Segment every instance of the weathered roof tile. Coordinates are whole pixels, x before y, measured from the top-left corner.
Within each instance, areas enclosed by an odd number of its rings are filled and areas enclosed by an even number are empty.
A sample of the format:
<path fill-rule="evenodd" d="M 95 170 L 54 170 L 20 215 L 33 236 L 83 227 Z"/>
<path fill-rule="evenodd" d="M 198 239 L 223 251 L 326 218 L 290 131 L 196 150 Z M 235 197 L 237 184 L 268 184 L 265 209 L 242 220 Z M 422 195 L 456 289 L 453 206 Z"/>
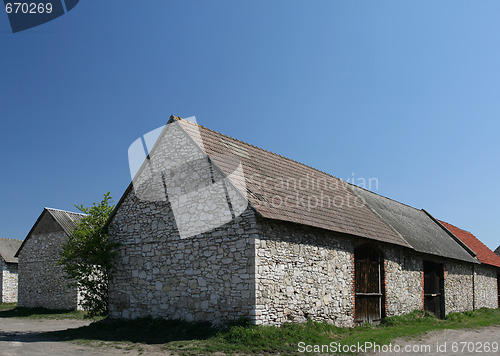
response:
<path fill-rule="evenodd" d="M 442 224 L 451 232 L 464 243 L 472 250 L 476 253 L 476 256 L 481 263 L 488 264 L 493 266 L 500 267 L 500 257 L 498 256 L 485 245 L 471 233 L 446 222 L 440 220 L 438 221 Z"/>
<path fill-rule="evenodd" d="M 384 197 L 364 189 L 351 185 L 351 189 L 374 211 L 388 224 L 401 234 L 401 235 L 416 251 L 432 255 L 441 256 L 469 262 L 478 263 L 478 261 L 465 250 L 455 239 L 436 223 L 432 217 L 426 212 L 398 202 L 394 200 Z"/>
<path fill-rule="evenodd" d="M 187 120 L 177 120 L 190 136 L 197 134 L 195 130 L 199 130 L 206 153 L 225 174 L 229 175 L 235 164 L 225 164 L 222 154 L 227 156 L 236 155 L 241 163 L 243 168 L 247 190 L 247 198 L 249 202 L 263 217 L 302 224 L 404 246 L 411 247 L 397 232 L 385 223 L 360 200 L 348 187 L 347 183 L 337 178 L 303 164 L 213 131 Z"/>

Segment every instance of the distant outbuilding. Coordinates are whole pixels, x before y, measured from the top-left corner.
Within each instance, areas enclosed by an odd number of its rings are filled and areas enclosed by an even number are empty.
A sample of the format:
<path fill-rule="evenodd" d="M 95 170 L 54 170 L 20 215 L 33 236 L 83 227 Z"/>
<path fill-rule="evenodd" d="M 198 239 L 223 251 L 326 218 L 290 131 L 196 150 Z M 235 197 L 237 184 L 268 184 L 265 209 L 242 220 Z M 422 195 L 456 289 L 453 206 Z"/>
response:
<path fill-rule="evenodd" d="M 15 254 L 22 243 L 22 240 L 5 238 L 0 238 L 0 267 L 1 271 L 0 276 L 0 292 L 1 302 L 8 303 L 17 302 L 18 294 L 18 260 Z"/>
<path fill-rule="evenodd" d="M 76 287 L 69 287 L 63 267 L 57 264 L 62 244 L 66 241 L 72 230 L 85 215 L 51 208 L 44 209 L 15 255 L 19 260 L 18 303 L 19 307 L 41 307 L 49 309 L 78 309 L 79 294 Z"/>

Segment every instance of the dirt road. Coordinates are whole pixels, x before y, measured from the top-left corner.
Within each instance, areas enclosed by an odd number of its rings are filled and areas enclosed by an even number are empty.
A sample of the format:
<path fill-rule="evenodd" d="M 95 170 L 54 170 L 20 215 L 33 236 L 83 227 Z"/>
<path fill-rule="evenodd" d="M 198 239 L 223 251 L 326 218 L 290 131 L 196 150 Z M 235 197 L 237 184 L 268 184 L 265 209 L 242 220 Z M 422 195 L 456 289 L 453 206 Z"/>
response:
<path fill-rule="evenodd" d="M 124 344 L 108 344 L 104 346 L 92 346 L 82 345 L 72 342 L 52 341 L 40 335 L 45 332 L 69 329 L 88 325 L 89 321 L 73 320 L 42 320 L 7 318 L 0 318 L 0 356 L 23 355 L 44 355 L 59 356 L 74 355 L 78 356 L 87 355 L 162 355 L 169 355 L 163 352 L 159 346 L 142 345 L 131 348 Z M 370 356 L 409 355 L 438 355 L 442 356 L 453 355 L 500 355 L 500 351 L 494 352 L 485 352 L 487 343 L 492 347 L 494 342 L 500 344 L 500 325 L 483 328 L 455 330 L 433 331 L 418 339 L 405 340 L 399 339 L 392 342 L 392 347 L 400 346 L 400 353 L 390 352 L 373 353 L 365 354 Z M 409 352 L 405 351 L 405 347 L 410 347 Z M 461 345 L 460 342 L 467 342 Z M 418 352 L 410 352 L 414 350 Z"/>
<path fill-rule="evenodd" d="M 382 352 L 365 354 L 370 356 L 415 355 L 463 356 L 472 355 L 500 355 L 500 325 L 482 328 L 453 330 L 432 331 L 420 338 L 407 340 L 401 339 L 397 339 L 392 343 L 393 349 L 399 347 L 401 352 Z"/>
<path fill-rule="evenodd" d="M 124 347 L 118 349 L 119 345 L 98 347 L 80 345 L 71 342 L 51 341 L 41 336 L 43 332 L 62 330 L 84 326 L 89 324 L 89 321 L 73 320 L 41 320 L 8 318 L 0 318 L 0 356 L 23 355 L 42 355 L 61 356 L 74 355 L 78 356 L 83 355 L 120 355 L 125 354 L 133 356 L 140 353 L 139 349 L 126 350 Z M 146 349 L 143 354 L 153 355 L 161 353 Z"/>

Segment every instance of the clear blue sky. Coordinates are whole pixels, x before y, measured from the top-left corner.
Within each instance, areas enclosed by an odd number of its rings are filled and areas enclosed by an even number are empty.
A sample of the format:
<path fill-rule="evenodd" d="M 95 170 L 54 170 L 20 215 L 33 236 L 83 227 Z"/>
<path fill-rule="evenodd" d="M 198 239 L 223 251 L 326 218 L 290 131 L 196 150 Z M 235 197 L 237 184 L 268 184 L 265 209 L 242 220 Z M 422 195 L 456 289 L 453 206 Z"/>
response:
<path fill-rule="evenodd" d="M 89 205 L 110 190 L 117 202 L 130 181 L 126 150 L 136 138 L 164 124 L 171 114 L 186 117 L 193 116 L 204 126 L 318 168 L 340 178 L 375 177 L 379 182 L 378 193 L 430 212 L 435 216 L 472 232 L 493 250 L 500 244 L 499 168 L 500 98 L 500 1 L 249 1 L 83 0 L 69 13 L 49 23 L 12 35 L 5 12 L 0 13 L 0 144 L 1 172 L 0 237 L 24 238 L 45 206 L 75 211 L 74 204 Z"/>

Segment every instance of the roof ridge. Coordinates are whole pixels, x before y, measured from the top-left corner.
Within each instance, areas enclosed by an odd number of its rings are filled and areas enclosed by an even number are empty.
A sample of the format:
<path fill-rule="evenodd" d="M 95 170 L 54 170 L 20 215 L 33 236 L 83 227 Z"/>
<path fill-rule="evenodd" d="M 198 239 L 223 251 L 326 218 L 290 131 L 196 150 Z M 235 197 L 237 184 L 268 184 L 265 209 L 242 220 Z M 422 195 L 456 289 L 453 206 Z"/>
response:
<path fill-rule="evenodd" d="M 79 215 L 85 216 L 88 214 L 83 213 L 79 213 L 65 210 L 54 208 L 44 207 L 44 209 L 55 211 L 57 211 L 61 212 L 74 214 Z"/>
<path fill-rule="evenodd" d="M 23 241 L 21 239 L 13 238 L 0 237 L 0 239 L 10 240 L 19 241 Z"/>

